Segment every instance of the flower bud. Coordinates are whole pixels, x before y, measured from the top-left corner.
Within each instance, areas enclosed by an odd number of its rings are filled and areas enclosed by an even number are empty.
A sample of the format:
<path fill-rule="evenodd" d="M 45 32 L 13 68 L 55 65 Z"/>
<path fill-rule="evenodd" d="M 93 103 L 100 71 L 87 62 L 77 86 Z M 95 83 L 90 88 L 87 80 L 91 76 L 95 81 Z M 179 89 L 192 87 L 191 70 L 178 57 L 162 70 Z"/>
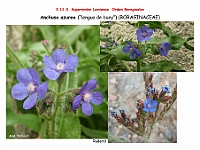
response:
<path fill-rule="evenodd" d="M 126 119 L 126 115 L 124 110 L 119 110 L 122 118 L 125 120 Z"/>
<path fill-rule="evenodd" d="M 47 108 L 44 100 L 39 100 L 36 104 L 36 108 L 38 112 L 39 115 L 41 115 L 45 112 Z"/>

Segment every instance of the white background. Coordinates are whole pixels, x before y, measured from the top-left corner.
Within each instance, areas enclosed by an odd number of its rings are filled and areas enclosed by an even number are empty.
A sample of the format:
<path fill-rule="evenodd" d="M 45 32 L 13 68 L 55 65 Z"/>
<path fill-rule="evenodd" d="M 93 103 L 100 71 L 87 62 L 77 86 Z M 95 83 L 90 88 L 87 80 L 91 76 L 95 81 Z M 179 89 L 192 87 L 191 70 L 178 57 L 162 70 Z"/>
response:
<path fill-rule="evenodd" d="M 0 56 L 1 72 L 1 83 L 1 95 L 0 113 L 1 119 L 0 141 L 1 149 L 20 149 L 65 149 L 117 149 L 122 150 L 133 149 L 144 149 L 146 150 L 155 149 L 200 149 L 200 129 L 199 131 L 200 123 L 199 118 L 200 102 L 199 90 L 200 66 L 200 59 L 198 58 L 200 55 L 200 18 L 199 16 L 200 4 L 199 0 L 195 1 L 190 0 L 186 1 L 181 0 L 155 1 L 148 0 L 132 1 L 123 0 L 119 1 L 103 0 L 99 1 L 95 0 L 82 1 L 80 0 L 50 1 L 46 0 L 24 1 L 14 1 L 8 0 L 4 1 L 0 0 L 0 48 L 1 52 Z M 133 15 L 138 14 L 155 15 L 159 14 L 162 21 L 194 21 L 195 29 L 195 44 L 194 61 L 195 59 L 194 68 L 194 72 L 189 73 L 189 72 L 178 73 L 178 96 L 177 103 L 178 101 L 177 134 L 177 143 L 153 143 L 149 144 L 135 143 L 113 144 L 114 143 L 95 144 L 92 140 L 13 140 L 5 139 L 6 135 L 6 88 L 5 90 L 6 82 L 6 25 L 55 25 L 60 24 L 64 25 L 71 24 L 84 25 L 82 24 L 99 25 L 99 20 L 91 21 L 83 21 L 77 20 L 73 21 L 67 20 L 40 20 L 41 15 L 53 15 L 57 16 L 72 15 L 78 15 L 76 14 L 88 15 L 86 16 L 101 15 L 126 14 Z M 111 9 L 114 8 L 143 8 L 145 12 L 65 12 L 56 12 L 56 8 L 107 8 Z"/>

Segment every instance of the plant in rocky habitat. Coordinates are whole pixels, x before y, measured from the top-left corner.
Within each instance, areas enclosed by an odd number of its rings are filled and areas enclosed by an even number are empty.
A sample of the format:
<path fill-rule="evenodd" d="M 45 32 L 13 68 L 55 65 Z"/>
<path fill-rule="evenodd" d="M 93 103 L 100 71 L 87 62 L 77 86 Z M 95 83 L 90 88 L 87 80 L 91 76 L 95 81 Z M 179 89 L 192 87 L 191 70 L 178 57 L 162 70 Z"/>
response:
<path fill-rule="evenodd" d="M 170 87 L 166 85 L 164 85 L 158 89 L 154 88 L 153 85 L 152 78 L 153 80 L 154 73 L 148 73 L 144 72 L 143 75 L 144 80 L 145 90 L 146 99 L 142 100 L 139 100 L 135 103 L 137 103 L 136 107 L 137 109 L 136 114 L 133 116 L 137 116 L 134 118 L 130 118 L 131 115 L 129 114 L 124 110 L 119 110 L 119 115 L 117 112 L 113 111 L 111 112 L 111 116 L 115 118 L 118 123 L 123 125 L 126 128 L 135 134 L 142 137 L 146 139 L 146 142 L 149 142 L 150 137 L 153 132 L 154 127 L 157 122 L 161 121 L 165 118 L 165 114 L 170 110 L 177 98 L 177 85 L 175 86 L 173 90 L 170 89 Z M 171 95 L 170 94 L 171 90 L 172 91 Z"/>
<path fill-rule="evenodd" d="M 183 46 L 189 50 L 194 51 L 194 47 L 188 44 L 188 41 L 193 40 L 195 37 L 190 37 L 186 40 L 179 35 L 173 32 L 171 28 L 164 26 L 163 22 L 157 21 L 139 21 L 136 23 L 132 23 L 128 22 L 130 26 L 132 26 L 138 30 L 134 31 L 137 38 L 132 38 L 132 39 L 124 41 L 124 39 L 121 35 L 115 38 L 116 43 L 118 40 L 123 41 L 121 44 L 114 45 L 110 40 L 111 37 L 108 31 L 108 35 L 101 35 L 100 38 L 101 42 L 105 42 L 105 46 L 100 47 L 100 68 L 102 72 L 117 72 L 121 71 L 136 72 L 169 72 L 180 71 L 178 72 L 185 71 L 180 66 L 180 65 L 169 60 L 159 60 L 155 62 L 147 63 L 145 58 L 147 58 L 147 54 L 150 54 L 154 56 L 159 55 L 164 57 L 168 57 L 168 52 L 171 50 L 180 50 L 182 46 Z M 101 28 L 106 28 L 111 27 L 118 22 L 103 22 L 100 24 Z M 161 39 L 153 33 L 158 32 L 159 29 L 167 36 Z M 132 70 L 127 64 L 128 60 L 133 62 L 137 64 L 135 66 Z M 132 34 L 131 32 L 126 34 Z M 126 55 L 129 54 L 131 55 Z"/>
<path fill-rule="evenodd" d="M 58 41 L 53 45 L 53 40 L 42 40 L 47 34 L 42 35 L 42 37 L 37 43 L 33 42 L 32 48 L 27 48 L 27 51 L 21 50 L 15 53 L 7 43 L 6 45 L 8 57 L 7 58 L 7 76 L 13 76 L 13 82 L 10 83 L 7 92 L 7 127 L 12 129 L 12 126 L 21 124 L 34 131 L 38 138 L 107 138 L 107 97 L 106 92 L 107 94 L 107 75 L 99 72 L 98 61 L 99 46 L 94 44 L 100 40 L 90 33 L 99 33 L 99 26 L 71 26 L 67 27 L 59 26 L 36 26 L 36 31 L 41 31 L 41 34 L 46 33 L 51 36 L 51 30 L 57 30 L 58 34 L 65 32 L 68 28 L 73 31 L 68 36 L 74 35 L 70 39 L 61 41 L 59 45 Z M 23 134 L 26 131 L 12 131 L 8 131 L 12 136 L 17 132 Z M 85 41 L 83 37 L 93 37 L 92 40 Z M 11 106 L 12 101 L 15 105 L 15 111 Z M 89 55 L 90 48 L 95 48 L 95 51 L 92 51 Z M 30 51 L 30 57 L 25 53 Z M 55 36 L 58 38 L 63 34 Z M 79 48 L 84 46 L 83 50 Z M 95 120 L 100 117 L 99 121 Z M 80 33 L 76 33 L 77 29 Z M 81 39 L 77 38 L 81 35 Z M 27 138 L 31 138 L 30 134 Z M 86 31 L 89 29 L 93 31 Z M 11 138 L 9 135 L 7 138 Z"/>

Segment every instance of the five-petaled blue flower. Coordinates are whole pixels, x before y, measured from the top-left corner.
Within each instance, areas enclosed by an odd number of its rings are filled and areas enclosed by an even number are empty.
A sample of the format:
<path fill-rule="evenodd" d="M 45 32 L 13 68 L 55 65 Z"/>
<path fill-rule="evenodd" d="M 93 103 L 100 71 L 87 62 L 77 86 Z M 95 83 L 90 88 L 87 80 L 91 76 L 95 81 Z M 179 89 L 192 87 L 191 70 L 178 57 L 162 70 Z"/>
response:
<path fill-rule="evenodd" d="M 79 106 L 81 103 L 82 111 L 83 113 L 88 116 L 92 115 L 93 111 L 93 109 L 90 103 L 90 102 L 95 105 L 100 105 L 103 101 L 104 98 L 101 92 L 97 91 L 93 92 L 91 91 L 94 90 L 96 88 L 97 84 L 97 80 L 95 79 L 91 79 L 85 83 L 82 87 L 79 92 L 79 95 L 74 98 L 72 105 L 73 110 L 76 110 Z"/>
<path fill-rule="evenodd" d="M 26 69 L 27 68 L 23 68 L 19 70 L 18 71 L 16 76 L 19 83 L 18 83 L 12 87 L 11 94 L 14 98 L 18 100 L 22 100 L 28 96 L 28 97 L 23 104 L 23 108 L 25 109 L 29 109 L 33 107 L 36 103 L 37 98 L 38 96 L 41 101 L 44 98 L 46 93 L 48 89 L 48 85 L 47 82 L 40 84 L 40 79 L 36 71 L 32 68 Z"/>
<path fill-rule="evenodd" d="M 137 36 L 137 40 L 140 42 L 142 42 L 144 39 L 144 41 L 148 41 L 151 40 L 150 35 L 151 37 L 153 33 L 153 29 L 149 29 L 147 26 L 143 26 L 140 28 L 138 28 L 136 32 Z"/>
<path fill-rule="evenodd" d="M 133 45 L 133 44 L 127 41 L 126 40 L 126 44 L 130 45 L 128 46 L 124 46 L 122 49 L 123 52 L 125 53 L 129 53 L 130 51 L 130 59 L 134 59 L 135 56 L 134 55 L 135 53 L 136 57 L 141 57 L 141 55 L 142 55 L 140 50 L 136 49 Z"/>
<path fill-rule="evenodd" d="M 163 42 L 160 47 L 160 55 L 163 56 L 167 56 L 168 55 L 168 51 L 172 49 L 171 45 L 167 42 Z"/>
<path fill-rule="evenodd" d="M 156 110 L 156 108 L 158 104 L 157 100 L 154 100 L 154 102 L 151 98 L 147 98 L 144 102 L 144 106 L 143 111 L 148 112 L 155 112 Z"/>
<path fill-rule="evenodd" d="M 166 85 L 164 86 L 162 86 L 162 91 L 168 93 L 170 93 L 170 88 Z"/>
<path fill-rule="evenodd" d="M 74 72 L 74 69 L 77 67 L 78 63 L 78 58 L 77 56 L 72 54 L 67 57 L 65 51 L 61 49 L 56 49 L 52 54 L 52 61 L 48 56 L 44 56 L 43 59 L 44 64 L 47 68 L 46 67 L 43 71 L 46 77 L 51 80 L 55 80 L 59 77 L 61 73 L 66 72 Z"/>

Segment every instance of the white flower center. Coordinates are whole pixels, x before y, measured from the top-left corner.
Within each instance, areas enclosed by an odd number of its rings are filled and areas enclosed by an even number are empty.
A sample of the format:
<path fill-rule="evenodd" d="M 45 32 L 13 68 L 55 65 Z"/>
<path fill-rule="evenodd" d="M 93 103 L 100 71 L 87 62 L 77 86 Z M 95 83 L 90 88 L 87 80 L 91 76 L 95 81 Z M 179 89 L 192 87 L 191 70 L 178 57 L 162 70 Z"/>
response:
<path fill-rule="evenodd" d="M 150 102 L 148 105 L 147 103 L 147 108 L 150 108 L 148 109 L 152 108 L 152 104 Z"/>
<path fill-rule="evenodd" d="M 163 51 L 165 48 L 165 46 L 163 46 L 162 49 Z"/>
<path fill-rule="evenodd" d="M 27 86 L 29 92 L 31 93 L 35 92 L 35 91 L 37 87 L 38 86 L 35 86 L 31 81 Z"/>
<path fill-rule="evenodd" d="M 83 100 L 89 102 L 90 102 L 90 101 L 92 98 L 92 94 L 88 92 L 85 92 L 83 95 Z"/>
<path fill-rule="evenodd" d="M 57 70 L 63 70 L 65 66 L 65 64 L 60 62 L 58 64 L 57 62 L 56 69 Z"/>
<path fill-rule="evenodd" d="M 130 50 L 132 52 L 135 50 L 131 47 Z"/>
<path fill-rule="evenodd" d="M 144 37 L 147 35 L 146 32 L 143 32 L 142 35 Z"/>

